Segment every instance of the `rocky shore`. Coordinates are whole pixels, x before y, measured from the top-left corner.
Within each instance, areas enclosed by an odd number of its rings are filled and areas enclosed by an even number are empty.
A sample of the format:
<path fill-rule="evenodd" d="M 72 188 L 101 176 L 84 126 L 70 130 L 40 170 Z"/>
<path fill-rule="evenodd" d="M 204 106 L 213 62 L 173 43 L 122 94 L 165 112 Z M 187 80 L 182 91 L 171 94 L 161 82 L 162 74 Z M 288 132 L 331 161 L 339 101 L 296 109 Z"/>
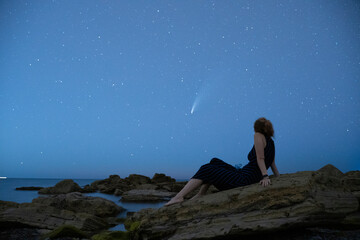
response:
<path fill-rule="evenodd" d="M 250 239 L 273 239 L 360 239 L 360 213 L 359 209 L 360 191 L 360 171 L 352 171 L 344 174 L 332 165 L 327 165 L 319 170 L 284 174 L 277 178 L 271 177 L 272 185 L 264 188 L 256 184 L 219 192 L 213 187 L 209 194 L 195 200 L 187 200 L 182 203 L 158 209 L 144 209 L 129 215 L 125 220 L 126 232 L 116 231 L 107 231 L 109 227 L 113 226 L 124 220 L 116 217 L 123 209 L 111 201 L 97 197 L 90 197 L 83 194 L 90 192 L 99 192 L 122 196 L 122 201 L 139 202 L 166 201 L 173 196 L 184 186 L 185 182 L 177 182 L 172 178 L 163 174 L 156 174 L 151 178 L 145 176 L 133 174 L 123 179 L 116 175 L 112 175 L 107 179 L 96 181 L 82 188 L 71 180 L 65 180 L 58 183 L 53 187 L 40 189 L 39 193 L 49 195 L 36 198 L 30 203 L 19 203 L 0 201 L 0 239 L 91 239 L 95 240 L 110 239 L 149 239 Z"/>
<path fill-rule="evenodd" d="M 112 175 L 106 179 L 96 181 L 82 188 L 72 180 L 68 179 L 58 182 L 55 186 L 46 188 L 38 187 L 19 187 L 15 190 L 36 191 L 43 196 L 33 199 L 31 203 L 19 203 L 4 201 L 0 201 L 0 239 L 36 239 L 45 238 L 57 232 L 51 239 L 55 239 L 64 235 L 70 237 L 79 237 L 89 239 L 95 234 L 114 226 L 125 220 L 115 217 L 120 213 L 125 210 L 114 202 L 98 197 L 92 197 L 84 195 L 84 193 L 100 192 L 108 194 L 121 195 L 122 201 L 133 202 L 163 202 L 174 196 L 175 192 L 171 192 L 181 189 L 186 182 L 177 182 L 172 178 L 163 174 L 156 174 L 151 178 L 141 175 L 133 174 L 123 179 L 116 175 Z"/>
<path fill-rule="evenodd" d="M 340 229 L 353 229 L 354 239 L 359 239 L 360 219 L 359 205 L 360 177 L 360 171 L 354 171 L 344 174 L 332 165 L 328 165 L 317 171 L 308 171 L 291 174 L 284 174 L 277 178 L 271 178 L 272 185 L 265 188 L 255 184 L 207 195 L 196 200 L 186 201 L 182 203 L 158 209 L 145 209 L 138 212 L 128 219 L 126 225 L 128 230 L 133 226 L 137 227 L 132 233 L 132 239 L 170 239 L 174 240 L 187 239 L 242 239 L 246 237 L 252 238 L 267 235 L 267 239 L 271 238 L 278 239 L 280 235 L 285 239 L 290 237 L 289 233 L 294 232 L 303 233 L 312 229 L 320 228 L 329 230 Z M 347 237 L 352 239 L 351 234 Z"/>
<path fill-rule="evenodd" d="M 77 192 L 73 192 L 73 193 L 54 195 L 47 197 L 42 197 L 36 198 L 30 203 L 24 203 L 20 204 L 12 202 L 0 201 L 0 229 L 3 230 L 22 228 L 33 228 L 38 230 L 39 234 L 46 233 L 50 230 L 54 230 L 64 225 L 68 225 L 73 226 L 88 235 L 91 235 L 101 230 L 111 227 L 114 224 L 109 220 L 125 209 L 123 209 L 111 201 L 102 198 L 85 196 Z"/>

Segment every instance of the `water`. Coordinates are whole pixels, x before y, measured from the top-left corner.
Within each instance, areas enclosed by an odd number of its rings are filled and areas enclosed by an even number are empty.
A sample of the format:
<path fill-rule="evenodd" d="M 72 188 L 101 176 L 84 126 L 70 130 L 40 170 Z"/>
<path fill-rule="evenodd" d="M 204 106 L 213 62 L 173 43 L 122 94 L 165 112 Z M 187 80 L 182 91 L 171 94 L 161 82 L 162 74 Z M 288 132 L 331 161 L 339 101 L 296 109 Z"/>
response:
<path fill-rule="evenodd" d="M 35 198 L 42 196 L 47 196 L 39 194 L 37 191 L 30 191 L 14 190 L 18 187 L 28 187 L 32 186 L 37 187 L 49 187 L 53 186 L 57 183 L 64 179 L 38 179 L 28 178 L 24 179 L 18 178 L 10 178 L 6 179 L 0 179 L 0 200 L 7 201 L 11 201 L 19 203 L 31 202 Z M 93 193 L 85 193 L 84 195 L 96 197 L 101 197 L 109 200 L 126 209 L 127 210 L 121 213 L 116 217 L 125 218 L 127 213 L 128 212 L 136 212 L 142 209 L 147 208 L 158 208 L 163 206 L 165 202 L 155 203 L 136 203 L 122 202 L 120 201 L 121 197 L 119 196 L 112 195 L 97 192 Z M 72 179 L 82 187 L 93 182 L 99 179 Z M 120 224 L 108 230 L 125 231 L 124 224 Z"/>
<path fill-rule="evenodd" d="M 20 203 L 31 202 L 33 198 L 36 198 L 40 196 L 36 191 L 20 191 L 14 189 L 20 187 L 28 187 L 32 186 L 39 187 L 49 187 L 53 186 L 57 183 L 64 179 L 46 179 L 24 178 L 26 179 L 18 178 L 8 178 L 6 179 L 0 179 L 0 200 L 9 201 Z M 82 187 L 96 180 L 97 179 L 72 179 Z"/>
<path fill-rule="evenodd" d="M 138 203 L 122 202 L 120 201 L 121 197 L 119 196 L 111 195 L 97 192 L 95 193 L 87 193 L 84 195 L 96 197 L 101 197 L 110 200 L 114 202 L 118 205 L 126 209 L 126 211 L 120 213 L 117 217 L 120 218 L 126 218 L 127 211 L 128 212 L 136 212 L 142 209 L 147 208 L 159 208 L 163 206 L 165 202 L 153 203 Z M 109 230 L 120 231 L 125 231 L 125 228 L 123 224 L 120 224 L 116 226 L 109 229 Z"/>

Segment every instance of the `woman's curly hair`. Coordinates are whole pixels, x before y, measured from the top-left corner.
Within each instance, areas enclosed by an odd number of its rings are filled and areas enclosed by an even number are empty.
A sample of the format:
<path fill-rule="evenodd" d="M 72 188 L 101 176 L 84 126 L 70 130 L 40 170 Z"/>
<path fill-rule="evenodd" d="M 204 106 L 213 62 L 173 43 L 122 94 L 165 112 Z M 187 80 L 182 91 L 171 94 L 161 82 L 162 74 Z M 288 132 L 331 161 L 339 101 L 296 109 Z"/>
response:
<path fill-rule="evenodd" d="M 263 117 L 261 117 L 256 120 L 254 124 L 254 128 L 255 132 L 259 132 L 267 136 L 273 137 L 274 135 L 274 131 L 272 123 L 270 121 Z"/>

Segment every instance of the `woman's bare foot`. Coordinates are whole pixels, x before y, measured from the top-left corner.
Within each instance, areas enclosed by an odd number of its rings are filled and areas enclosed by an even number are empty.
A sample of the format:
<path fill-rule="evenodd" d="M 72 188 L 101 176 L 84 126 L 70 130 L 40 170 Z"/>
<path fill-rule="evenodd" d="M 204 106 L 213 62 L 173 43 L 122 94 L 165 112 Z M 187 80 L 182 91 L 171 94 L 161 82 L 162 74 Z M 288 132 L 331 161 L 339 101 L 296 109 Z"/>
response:
<path fill-rule="evenodd" d="M 163 206 L 169 206 L 174 204 L 183 202 L 186 195 L 191 192 L 197 188 L 202 185 L 203 181 L 199 179 L 190 179 L 180 192 L 167 203 Z"/>
<path fill-rule="evenodd" d="M 184 200 L 184 198 L 180 197 L 175 197 L 173 198 L 169 201 L 169 202 L 164 205 L 165 206 L 169 206 L 174 204 L 183 202 Z"/>

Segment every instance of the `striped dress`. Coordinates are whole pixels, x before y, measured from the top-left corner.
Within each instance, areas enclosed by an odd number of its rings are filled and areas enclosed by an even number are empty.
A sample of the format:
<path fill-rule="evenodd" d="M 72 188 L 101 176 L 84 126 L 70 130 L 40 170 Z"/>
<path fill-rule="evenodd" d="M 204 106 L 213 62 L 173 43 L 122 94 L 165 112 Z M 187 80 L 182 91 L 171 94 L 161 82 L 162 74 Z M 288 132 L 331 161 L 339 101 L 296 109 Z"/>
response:
<path fill-rule="evenodd" d="M 247 185 L 259 182 L 262 178 L 262 174 L 258 166 L 257 161 L 255 146 L 253 146 L 248 155 L 249 163 L 241 169 L 237 169 L 233 166 L 217 158 L 213 158 L 209 163 L 201 166 L 200 168 L 192 178 L 195 179 L 201 179 L 205 183 L 209 184 L 213 184 L 216 188 L 220 190 L 224 190 Z M 264 152 L 266 169 L 268 169 L 271 165 L 274 160 L 275 154 L 275 147 L 274 142 L 271 137 L 266 136 L 266 147 L 264 148 Z"/>

